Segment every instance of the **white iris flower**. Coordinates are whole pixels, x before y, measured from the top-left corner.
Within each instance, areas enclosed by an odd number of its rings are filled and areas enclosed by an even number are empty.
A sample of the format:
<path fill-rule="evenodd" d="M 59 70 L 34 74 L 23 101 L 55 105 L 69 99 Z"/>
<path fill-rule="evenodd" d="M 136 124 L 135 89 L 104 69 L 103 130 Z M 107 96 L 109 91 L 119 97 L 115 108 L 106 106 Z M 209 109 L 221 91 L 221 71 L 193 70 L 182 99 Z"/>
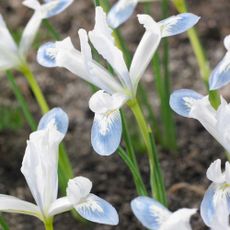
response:
<path fill-rule="evenodd" d="M 0 71 L 5 70 L 12 68 L 16 68 L 20 69 L 24 64 L 26 59 L 26 55 L 31 46 L 34 39 L 41 23 L 43 19 L 51 17 L 61 12 L 71 4 L 74 0 L 46 0 L 44 4 L 40 4 L 38 0 L 26 0 L 22 2 L 26 6 L 35 10 L 33 15 L 27 24 L 23 32 L 19 45 L 16 44 L 7 27 L 2 16 L 0 14 Z"/>
<path fill-rule="evenodd" d="M 39 124 L 38 130 L 32 133 L 28 141 L 22 165 L 21 170 L 26 180 L 36 204 L 31 203 L 8 195 L 0 195 L 0 211 L 3 212 L 20 213 L 35 216 L 45 223 L 52 221 L 55 215 L 74 209 L 85 219 L 98 223 L 112 225 L 118 225 L 118 215 L 116 211 L 109 203 L 97 196 L 91 193 L 92 183 L 89 179 L 80 176 L 69 180 L 66 192 L 67 196 L 61 198 L 57 198 L 58 190 L 58 161 L 59 145 L 66 133 L 68 126 L 68 118 L 66 113 L 59 108 L 55 108 L 44 115 Z"/>
<path fill-rule="evenodd" d="M 230 201 L 230 166 L 229 162 L 225 162 L 225 170 L 226 171 L 222 172 L 221 167 L 221 161 L 222 160 L 218 159 L 211 164 L 206 173 L 207 177 L 213 183 L 209 187 L 205 194 L 201 204 L 200 212 L 203 220 L 207 226 L 211 227 L 211 229 L 219 229 L 228 230 L 230 229 L 229 225 Z"/>
<path fill-rule="evenodd" d="M 211 74 L 210 78 L 209 79 L 209 86 L 210 90 L 213 90 L 218 89 L 224 86 L 230 82 L 230 35 L 229 35 L 225 37 L 224 41 L 224 45 L 227 51 L 224 57 L 216 67 Z"/>
<path fill-rule="evenodd" d="M 121 122 L 121 118 L 119 110 L 123 104 L 136 97 L 136 92 L 139 81 L 151 60 L 160 42 L 161 38 L 184 32 L 198 22 L 199 18 L 192 14 L 181 14 L 169 18 L 157 23 L 148 15 L 138 15 L 139 22 L 144 26 L 146 30 L 138 46 L 133 58 L 130 69 L 126 65 L 121 50 L 115 46 L 115 42 L 112 35 L 112 31 L 107 22 L 106 15 L 101 7 L 96 7 L 96 21 L 94 29 L 88 33 L 83 29 L 79 29 L 79 34 L 81 46 L 81 51 L 75 49 L 69 37 L 62 41 L 53 43 L 49 42 L 40 47 L 37 57 L 38 62 L 42 65 L 48 67 L 63 67 L 101 89 L 92 96 L 89 103 L 90 108 L 95 114 L 91 137 L 93 147 L 96 152 L 101 155 L 110 155 L 115 152 L 119 145 L 121 138 L 122 129 Z M 91 49 L 89 44 L 88 37 L 94 47 L 112 67 L 115 73 L 115 77 L 101 65 L 92 59 Z"/>
<path fill-rule="evenodd" d="M 182 230 L 192 230 L 191 226 L 189 222 L 190 221 L 190 217 L 195 214 L 197 210 L 195 209 L 182 208 L 174 212 L 170 211 L 157 201 L 155 199 L 143 196 L 142 196 L 135 198 L 131 203 L 131 207 L 133 212 L 137 218 L 147 229 L 154 230 L 175 230 L 173 229 Z"/>
<path fill-rule="evenodd" d="M 197 119 L 212 136 L 230 153 L 230 104 L 227 103 L 224 98 L 221 98 L 221 103 L 216 111 L 210 103 L 208 96 L 204 96 L 192 90 L 186 89 L 180 89 L 172 93 L 170 99 L 170 105 L 173 110 L 180 115 L 185 117 Z"/>

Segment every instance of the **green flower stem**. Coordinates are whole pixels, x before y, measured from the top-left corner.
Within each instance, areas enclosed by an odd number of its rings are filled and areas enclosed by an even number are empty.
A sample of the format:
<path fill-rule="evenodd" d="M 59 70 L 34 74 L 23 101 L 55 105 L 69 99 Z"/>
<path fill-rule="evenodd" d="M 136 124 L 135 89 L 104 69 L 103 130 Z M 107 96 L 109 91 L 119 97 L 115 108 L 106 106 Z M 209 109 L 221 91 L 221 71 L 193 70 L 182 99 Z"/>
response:
<path fill-rule="evenodd" d="M 17 84 L 13 74 L 12 71 L 8 70 L 6 73 L 7 78 L 10 83 L 12 89 L 18 102 L 20 105 L 26 119 L 29 125 L 33 131 L 36 130 L 37 125 L 29 109 L 27 102 L 25 100 L 24 96 L 23 96 L 19 87 Z"/>
<path fill-rule="evenodd" d="M 200 70 L 201 76 L 208 90 L 209 90 L 208 86 L 208 82 L 211 71 L 205 54 L 203 48 L 196 31 L 194 28 L 190 28 L 192 29 L 188 30 L 188 35 L 194 51 Z M 209 91 L 209 98 L 210 102 L 215 109 L 217 109 L 220 104 L 220 96 L 218 92 L 219 91 L 213 90 L 214 91 Z M 187 8 L 185 0 L 172 0 L 173 3 L 177 10 L 181 13 L 188 12 L 188 8 Z"/>
<path fill-rule="evenodd" d="M 61 38 L 61 36 L 55 29 L 49 21 L 48 19 L 43 19 L 43 24 L 49 32 L 52 37 L 57 40 L 60 40 Z"/>
<path fill-rule="evenodd" d="M 61 144 L 59 150 L 59 160 L 58 164 L 59 168 L 59 183 L 61 191 L 64 195 L 66 192 L 66 187 L 69 179 L 73 177 L 73 173 L 72 168 L 63 144 Z M 36 80 L 28 66 L 24 65 L 22 69 L 21 67 L 21 72 L 23 73 L 27 80 L 33 92 L 38 103 L 43 114 L 49 111 L 49 109 L 48 105 L 40 88 Z M 28 109 L 26 113 L 29 113 Z M 25 101 L 24 104 L 26 103 Z"/>
<path fill-rule="evenodd" d="M 118 153 L 124 162 L 125 162 L 129 169 L 132 174 L 135 183 L 136 189 L 136 190 L 139 196 L 140 195 L 147 196 L 148 194 L 145 186 L 141 177 L 140 173 L 130 158 L 126 153 L 121 147 L 119 147 L 118 152 Z"/>
<path fill-rule="evenodd" d="M 23 65 L 25 66 L 22 66 L 21 71 L 24 75 L 28 82 L 30 87 L 33 92 L 36 99 L 43 114 L 47 113 L 49 111 L 49 107 L 45 99 L 40 87 L 37 82 L 33 74 L 30 69 L 27 65 Z"/>
<path fill-rule="evenodd" d="M 49 218 L 51 219 L 48 219 L 44 222 L 45 230 L 53 230 L 54 229 L 53 226 L 53 218 Z"/>
<path fill-rule="evenodd" d="M 128 104 L 134 115 L 138 124 L 141 133 L 145 143 L 147 150 L 149 160 L 150 168 L 150 183 L 152 192 L 152 196 L 153 196 L 163 204 L 166 205 L 165 189 L 164 186 L 161 186 L 161 183 L 163 183 L 163 180 L 156 163 L 158 161 L 157 154 L 157 150 L 155 145 L 155 141 L 150 139 L 149 133 L 151 132 L 145 120 L 144 116 L 136 99 L 134 99 L 130 101 L 129 100 Z"/>

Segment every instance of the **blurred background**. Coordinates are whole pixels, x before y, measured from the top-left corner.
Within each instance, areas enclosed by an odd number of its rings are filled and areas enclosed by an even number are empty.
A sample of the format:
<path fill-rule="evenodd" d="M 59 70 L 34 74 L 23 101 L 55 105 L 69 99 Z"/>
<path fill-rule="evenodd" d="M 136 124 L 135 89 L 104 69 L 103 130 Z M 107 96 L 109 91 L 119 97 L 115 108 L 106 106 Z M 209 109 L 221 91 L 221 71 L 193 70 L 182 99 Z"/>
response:
<path fill-rule="evenodd" d="M 101 157 L 92 150 L 90 143 L 90 132 L 93 116 L 88 107 L 88 101 L 92 93 L 88 84 L 66 70 L 58 68 L 48 69 L 41 67 L 36 61 L 36 50 L 40 44 L 35 41 L 34 49 L 29 52 L 29 63 L 51 107 L 59 106 L 66 111 L 70 119 L 69 131 L 64 141 L 74 169 L 74 176 L 84 175 L 93 181 L 93 192 L 111 202 L 119 210 L 120 220 L 119 226 L 111 227 L 93 224 L 84 225 L 75 221 L 69 213 L 55 217 L 55 230 L 74 229 L 91 229 L 95 230 L 124 229 L 131 230 L 144 229 L 137 221 L 131 212 L 129 203 L 136 195 L 135 189 L 131 176 L 126 167 L 117 154 L 107 157 Z M 209 183 L 205 174 L 207 168 L 212 160 L 219 158 L 225 159 L 224 152 L 222 148 L 197 121 L 180 117 L 175 114 L 179 152 L 174 154 L 159 148 L 161 163 L 165 178 L 170 209 L 175 210 L 182 207 L 197 208 Z M 26 200 L 32 200 L 30 192 L 20 171 L 21 164 L 27 140 L 31 131 L 24 118 L 4 73 L 0 73 L 0 193 L 13 195 Z M 230 33 L 230 0 L 187 0 L 190 12 L 202 17 L 196 27 L 212 69 L 216 65 L 225 53 L 223 38 Z M 205 94 L 205 88 L 201 79 L 198 66 L 186 33 L 169 38 L 170 48 L 170 68 L 172 84 L 172 90 L 182 88 L 190 88 Z M 79 48 L 79 41 L 77 32 L 79 28 L 92 29 L 94 25 L 94 3 L 90 0 L 76 0 L 71 6 L 61 14 L 51 19 L 52 24 L 60 33 L 63 38 L 70 35 L 77 48 Z M 33 12 L 22 5 L 20 0 L 0 0 L 0 11 L 17 41 L 20 34 Z M 120 29 L 132 53 L 139 42 L 144 31 L 134 14 Z M 10 214 L 4 214 L 9 224 L 11 229 L 22 230 L 38 230 L 43 229 L 42 223 L 33 217 Z M 25 96 L 36 119 L 39 120 L 41 116 L 39 109 L 24 77 L 15 72 L 16 79 Z M 148 90 L 148 95 L 155 112 L 160 116 L 159 102 L 154 89 L 154 79 L 149 69 L 143 77 L 142 81 Z M 148 180 L 148 163 L 140 148 L 136 150 L 146 184 Z M 157 1 L 152 4 L 151 14 L 156 21 L 160 21 L 160 3 Z M 51 39 L 44 25 L 40 30 L 36 40 L 44 42 Z M 195 230 L 206 229 L 199 217 L 195 216 L 192 221 Z M 223 93 L 227 100 L 230 98 L 230 86 L 223 88 Z M 143 12 L 143 4 L 139 4 L 136 10 L 137 14 Z M 170 6 L 170 15 L 177 14 L 175 8 Z M 127 109 L 127 115 L 132 123 L 132 117 Z"/>

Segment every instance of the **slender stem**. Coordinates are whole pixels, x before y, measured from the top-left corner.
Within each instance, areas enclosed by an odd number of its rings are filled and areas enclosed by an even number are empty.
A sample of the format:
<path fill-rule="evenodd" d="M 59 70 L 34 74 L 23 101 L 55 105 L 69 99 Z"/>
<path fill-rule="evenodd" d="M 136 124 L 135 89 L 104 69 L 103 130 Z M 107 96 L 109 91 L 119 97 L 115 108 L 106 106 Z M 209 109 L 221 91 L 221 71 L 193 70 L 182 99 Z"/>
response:
<path fill-rule="evenodd" d="M 148 126 L 145 120 L 144 116 L 136 99 L 133 100 L 128 102 L 128 104 L 132 111 L 135 117 L 146 146 L 149 160 L 150 168 L 150 183 L 152 192 L 152 196 L 153 196 L 162 203 L 166 205 L 166 198 L 164 194 L 166 194 L 164 188 L 165 190 L 164 186 L 160 186 L 161 183 L 163 183 L 163 180 L 156 166 L 156 161 L 158 161 L 157 154 L 157 150 L 155 144 L 155 140 L 151 140 L 149 135 L 151 131 Z"/>
<path fill-rule="evenodd" d="M 60 40 L 61 38 L 60 34 L 58 33 L 49 21 L 48 19 L 43 19 L 43 24 L 47 29 L 51 35 L 55 40 Z"/>
<path fill-rule="evenodd" d="M 31 88 L 38 103 L 43 114 L 44 114 L 49 111 L 49 107 L 42 92 L 40 87 L 37 82 L 33 74 L 28 66 L 24 65 L 21 69 L 22 74 L 23 73 L 27 80 Z"/>
<path fill-rule="evenodd" d="M 11 85 L 11 87 L 14 93 L 16 98 L 20 105 L 26 119 L 29 125 L 33 131 L 36 130 L 37 125 L 30 111 L 27 103 L 24 97 L 21 92 L 19 87 L 16 82 L 13 74 L 12 71 L 7 70 L 6 73 L 7 78 Z"/>
<path fill-rule="evenodd" d="M 195 28 L 190 28 L 192 29 L 188 30 L 188 35 L 194 51 L 200 70 L 201 76 L 208 90 L 209 90 L 208 86 L 208 82 L 211 71 L 204 51 L 203 48 L 196 31 Z M 213 91 L 209 91 L 209 98 L 210 102 L 215 109 L 217 109 L 219 107 L 220 103 L 220 96 L 218 92 L 219 91 L 214 90 Z M 173 3 L 177 10 L 181 13 L 188 12 L 188 9 L 185 0 L 172 0 Z"/>
<path fill-rule="evenodd" d="M 138 171 L 136 167 L 130 158 L 126 153 L 121 147 L 119 147 L 118 152 L 118 153 L 124 162 L 125 162 L 129 169 L 132 174 L 135 184 L 138 195 L 144 195 L 144 196 L 148 195 L 147 191 L 144 184 L 139 171 Z"/>
<path fill-rule="evenodd" d="M 45 230 L 53 230 L 54 229 L 53 226 L 53 218 L 49 218 L 51 219 L 48 219 L 44 222 Z"/>

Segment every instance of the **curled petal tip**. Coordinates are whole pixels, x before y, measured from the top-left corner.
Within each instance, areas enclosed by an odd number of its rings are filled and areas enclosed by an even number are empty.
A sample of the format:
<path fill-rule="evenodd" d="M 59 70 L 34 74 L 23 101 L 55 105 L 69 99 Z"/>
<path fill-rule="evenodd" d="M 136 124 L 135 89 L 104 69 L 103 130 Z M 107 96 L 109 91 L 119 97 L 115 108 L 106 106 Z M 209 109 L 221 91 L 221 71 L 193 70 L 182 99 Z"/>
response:
<path fill-rule="evenodd" d="M 193 103 L 197 100 L 202 99 L 203 97 L 202 95 L 192 90 L 186 89 L 181 89 L 173 92 L 170 97 L 170 107 L 178 114 L 185 117 L 189 117 L 189 114 L 193 105 Z"/>
<path fill-rule="evenodd" d="M 49 3 L 51 6 L 49 10 L 47 11 L 46 18 L 49 18 L 58 14 L 62 12 L 63 11 L 73 3 L 73 0 L 46 0 L 48 6 Z"/>
<path fill-rule="evenodd" d="M 37 60 L 39 64 L 45 67 L 50 67 L 48 68 L 55 67 L 56 67 L 56 56 L 57 52 L 56 50 L 56 46 L 54 42 L 50 42 L 43 44 L 39 49 L 37 53 Z"/>
<path fill-rule="evenodd" d="M 107 21 L 109 25 L 113 28 L 117 28 L 118 27 L 127 20 L 131 16 L 134 11 L 138 1 L 132 0 L 134 1 L 126 1 L 120 0 L 115 4 L 109 12 L 107 17 Z"/>
<path fill-rule="evenodd" d="M 38 126 L 38 130 L 41 130 L 46 129 L 51 122 L 55 122 L 54 123 L 58 131 L 65 135 L 67 131 L 68 127 L 69 121 L 67 114 L 60 108 L 53 108 L 53 109 L 46 113 L 41 119 Z"/>

